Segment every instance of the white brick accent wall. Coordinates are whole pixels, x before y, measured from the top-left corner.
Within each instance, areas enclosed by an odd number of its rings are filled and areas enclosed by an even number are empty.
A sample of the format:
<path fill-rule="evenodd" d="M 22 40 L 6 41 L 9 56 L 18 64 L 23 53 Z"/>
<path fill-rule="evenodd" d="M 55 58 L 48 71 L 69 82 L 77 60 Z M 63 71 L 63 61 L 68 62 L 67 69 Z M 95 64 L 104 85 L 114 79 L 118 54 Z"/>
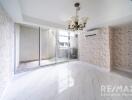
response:
<path fill-rule="evenodd" d="M 79 42 L 78 40 L 79 46 L 79 58 L 81 61 L 85 61 L 92 64 L 98 65 L 100 67 L 104 68 L 108 70 L 110 70 L 110 47 L 109 43 L 110 45 L 109 36 L 109 29 L 110 28 L 107 27 L 103 28 L 98 31 L 93 31 L 92 33 L 88 32 L 87 34 L 97 34 L 94 36 L 85 37 L 85 34 L 87 33 L 81 33 L 79 36 Z"/>

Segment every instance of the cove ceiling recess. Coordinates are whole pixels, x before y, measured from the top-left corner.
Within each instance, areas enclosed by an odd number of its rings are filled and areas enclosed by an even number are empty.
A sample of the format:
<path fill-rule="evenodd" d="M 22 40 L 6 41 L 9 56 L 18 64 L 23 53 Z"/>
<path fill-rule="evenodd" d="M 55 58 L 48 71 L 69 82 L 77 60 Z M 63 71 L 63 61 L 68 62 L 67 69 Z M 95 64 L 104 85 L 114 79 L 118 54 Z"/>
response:
<path fill-rule="evenodd" d="M 127 20 L 131 20 L 132 16 L 132 1 L 130 0 L 0 0 L 1 3 L 13 19 L 18 19 L 15 21 L 20 22 L 26 22 L 40 24 L 49 26 L 54 27 L 64 27 L 68 18 L 75 14 L 74 3 L 76 2 L 80 2 L 81 6 L 81 8 L 80 17 L 84 16 L 88 16 L 89 18 L 87 25 L 87 27 L 91 27 L 99 25 L 106 23 L 117 22 L 114 20 L 118 20 L 121 19 L 119 22 L 123 21 L 122 19 Z"/>

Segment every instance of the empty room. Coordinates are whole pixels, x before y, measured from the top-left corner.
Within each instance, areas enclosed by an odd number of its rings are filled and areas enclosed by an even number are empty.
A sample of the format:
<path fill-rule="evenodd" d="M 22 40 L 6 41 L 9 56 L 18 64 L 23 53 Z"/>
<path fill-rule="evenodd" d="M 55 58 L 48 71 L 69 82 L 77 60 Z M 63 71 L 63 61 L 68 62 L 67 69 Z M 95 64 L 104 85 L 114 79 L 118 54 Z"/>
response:
<path fill-rule="evenodd" d="M 0 0 L 0 100 L 132 100 L 132 0 Z"/>

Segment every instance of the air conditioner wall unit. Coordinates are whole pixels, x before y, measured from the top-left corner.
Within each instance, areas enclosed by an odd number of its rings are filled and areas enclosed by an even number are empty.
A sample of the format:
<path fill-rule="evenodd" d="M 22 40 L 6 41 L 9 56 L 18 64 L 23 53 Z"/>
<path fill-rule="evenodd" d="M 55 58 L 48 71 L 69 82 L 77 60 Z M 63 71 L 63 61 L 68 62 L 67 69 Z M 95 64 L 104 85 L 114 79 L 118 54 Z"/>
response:
<path fill-rule="evenodd" d="M 93 28 L 95 29 L 90 29 L 86 31 L 88 32 L 85 32 L 85 37 L 94 36 L 99 33 L 101 28 Z"/>

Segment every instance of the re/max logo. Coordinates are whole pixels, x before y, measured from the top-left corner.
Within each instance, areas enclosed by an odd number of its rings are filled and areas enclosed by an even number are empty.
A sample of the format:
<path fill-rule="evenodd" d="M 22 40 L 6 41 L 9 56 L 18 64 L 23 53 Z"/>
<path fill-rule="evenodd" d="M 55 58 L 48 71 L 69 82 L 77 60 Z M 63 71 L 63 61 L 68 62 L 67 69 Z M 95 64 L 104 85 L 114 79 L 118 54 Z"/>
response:
<path fill-rule="evenodd" d="M 130 93 L 131 92 L 132 94 L 132 86 L 131 86 L 123 85 L 125 86 L 121 85 L 117 86 L 116 84 L 116 86 L 110 85 L 101 85 L 101 92 L 106 93 Z"/>

